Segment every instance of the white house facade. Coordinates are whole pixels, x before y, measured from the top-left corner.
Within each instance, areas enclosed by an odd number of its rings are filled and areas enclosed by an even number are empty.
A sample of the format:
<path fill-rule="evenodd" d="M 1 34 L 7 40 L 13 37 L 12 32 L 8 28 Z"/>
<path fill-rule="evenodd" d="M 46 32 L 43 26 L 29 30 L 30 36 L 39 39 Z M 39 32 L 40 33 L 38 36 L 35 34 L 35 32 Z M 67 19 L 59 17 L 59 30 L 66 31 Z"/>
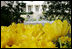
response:
<path fill-rule="evenodd" d="M 26 8 L 22 9 L 27 12 L 28 12 L 32 11 L 33 13 L 32 17 L 34 18 L 38 17 L 42 15 L 42 10 L 43 12 L 42 7 L 42 5 L 46 2 L 43 1 L 14 1 L 13 7 L 18 4 L 15 3 L 19 2 L 19 3 L 23 2 L 26 3 Z M 22 17 L 25 17 L 23 14 Z M 8 2 L 6 1 L 5 1 L 6 3 Z M 3 5 L 3 4 L 2 3 L 2 5 Z"/>
<path fill-rule="evenodd" d="M 44 1 L 24 1 L 22 2 L 26 3 L 26 7 L 25 11 L 28 12 L 32 11 L 33 13 L 32 18 L 34 18 L 38 17 L 42 15 L 42 10 L 43 12 L 42 8 L 42 4 L 43 6 Z M 21 2 L 23 1 L 18 1 Z"/>

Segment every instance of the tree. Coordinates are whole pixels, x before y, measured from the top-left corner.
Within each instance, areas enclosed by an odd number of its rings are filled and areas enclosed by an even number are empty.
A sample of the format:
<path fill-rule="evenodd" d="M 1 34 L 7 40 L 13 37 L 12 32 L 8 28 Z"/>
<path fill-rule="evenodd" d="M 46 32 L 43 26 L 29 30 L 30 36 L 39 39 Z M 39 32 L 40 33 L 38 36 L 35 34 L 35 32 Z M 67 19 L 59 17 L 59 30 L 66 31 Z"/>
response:
<path fill-rule="evenodd" d="M 8 6 L 7 7 L 5 6 L 1 7 L 1 25 L 6 25 L 7 26 L 11 24 L 13 22 L 14 22 L 18 23 L 18 19 L 25 20 L 19 16 L 22 14 L 20 13 L 21 9 L 23 12 L 22 6 L 23 8 L 23 4 L 25 7 L 25 3 L 17 3 L 16 7 L 15 5 L 14 7 L 14 1 L 8 1 L 11 2 L 7 4 Z"/>
<path fill-rule="evenodd" d="M 69 16 L 71 16 L 71 2 L 69 1 L 47 1 L 48 6 L 49 5 L 48 9 L 50 10 L 46 11 L 45 16 L 46 14 L 46 18 L 50 16 L 54 17 L 52 16 L 56 15 L 56 17 L 59 16 L 63 16 L 63 18 L 66 18 L 64 17 L 69 18 Z M 70 20 L 71 19 L 69 19 L 69 20 Z"/>
<path fill-rule="evenodd" d="M 43 12 L 44 11 L 46 11 L 44 10 L 48 7 L 46 5 L 42 5 Z"/>

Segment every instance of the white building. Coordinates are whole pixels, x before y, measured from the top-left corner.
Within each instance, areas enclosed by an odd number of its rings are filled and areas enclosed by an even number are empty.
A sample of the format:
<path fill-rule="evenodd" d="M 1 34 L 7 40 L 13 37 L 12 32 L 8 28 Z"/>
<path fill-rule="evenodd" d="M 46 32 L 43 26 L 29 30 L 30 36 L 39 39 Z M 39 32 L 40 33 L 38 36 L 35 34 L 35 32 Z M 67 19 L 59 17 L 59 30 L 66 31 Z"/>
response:
<path fill-rule="evenodd" d="M 24 8 L 24 11 L 28 12 L 33 11 L 33 13 L 32 17 L 34 18 L 38 17 L 42 15 L 42 10 L 43 12 L 42 7 L 42 5 L 46 2 L 42 1 L 18 1 L 19 3 L 23 2 L 26 3 L 26 8 Z M 14 1 L 13 8 L 15 6 L 17 1 Z M 3 1 L 1 1 L 1 5 L 3 6 L 3 4 L 6 5 L 4 3 L 2 4 Z M 20 16 L 24 17 L 26 16 L 22 15 Z M 6 1 L 5 1 L 6 3 L 8 2 Z"/>
<path fill-rule="evenodd" d="M 36 18 L 37 16 L 37 18 L 41 16 L 42 14 L 43 9 L 42 11 L 42 6 L 44 3 L 44 1 L 24 1 L 22 2 L 26 3 L 26 12 L 34 11 L 33 12 L 32 18 Z M 18 1 L 21 2 L 23 1 Z"/>

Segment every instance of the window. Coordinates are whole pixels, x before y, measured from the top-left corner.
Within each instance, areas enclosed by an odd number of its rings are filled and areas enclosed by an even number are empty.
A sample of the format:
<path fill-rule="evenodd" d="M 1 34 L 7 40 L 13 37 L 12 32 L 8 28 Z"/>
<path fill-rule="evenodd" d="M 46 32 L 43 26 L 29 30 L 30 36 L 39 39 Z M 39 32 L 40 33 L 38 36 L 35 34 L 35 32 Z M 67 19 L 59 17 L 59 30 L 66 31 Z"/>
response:
<path fill-rule="evenodd" d="M 31 12 L 31 6 L 28 6 L 28 12 Z"/>
<path fill-rule="evenodd" d="M 39 9 L 39 6 L 36 6 L 36 10 L 38 13 Z"/>

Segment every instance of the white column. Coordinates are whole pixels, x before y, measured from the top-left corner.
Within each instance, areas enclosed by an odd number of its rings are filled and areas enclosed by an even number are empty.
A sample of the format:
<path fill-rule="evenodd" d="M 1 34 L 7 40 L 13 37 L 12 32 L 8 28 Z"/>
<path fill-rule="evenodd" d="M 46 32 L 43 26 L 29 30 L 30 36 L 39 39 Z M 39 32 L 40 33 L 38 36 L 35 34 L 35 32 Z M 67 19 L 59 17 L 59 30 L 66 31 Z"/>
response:
<path fill-rule="evenodd" d="M 39 13 L 42 13 L 42 5 L 40 5 Z"/>
<path fill-rule="evenodd" d="M 33 5 L 32 11 L 35 12 L 35 5 Z"/>
<path fill-rule="evenodd" d="M 32 7 L 33 13 L 33 18 L 37 19 L 36 18 L 36 14 L 35 9 L 35 5 L 33 3 L 33 9 Z"/>
<path fill-rule="evenodd" d="M 26 12 L 28 12 L 28 5 L 26 5 Z"/>

